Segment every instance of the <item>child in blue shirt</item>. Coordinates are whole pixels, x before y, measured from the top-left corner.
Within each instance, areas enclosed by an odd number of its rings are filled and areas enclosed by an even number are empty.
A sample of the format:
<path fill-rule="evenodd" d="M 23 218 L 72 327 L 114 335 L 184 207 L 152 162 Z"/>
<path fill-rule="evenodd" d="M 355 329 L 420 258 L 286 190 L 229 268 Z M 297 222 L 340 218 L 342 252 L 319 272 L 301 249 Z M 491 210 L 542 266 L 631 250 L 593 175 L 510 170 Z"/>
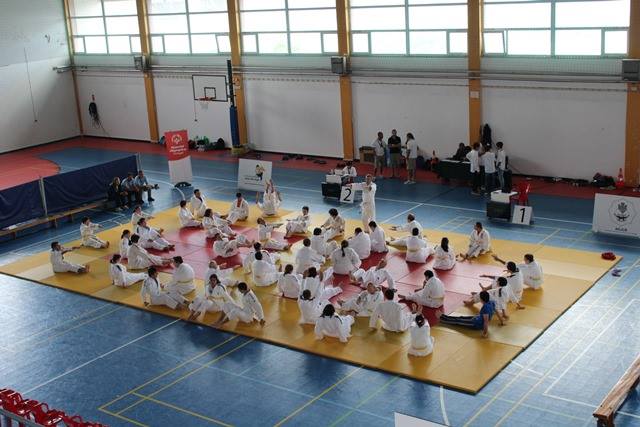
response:
<path fill-rule="evenodd" d="M 478 330 L 482 330 L 482 337 L 488 337 L 488 325 L 495 311 L 495 303 L 491 300 L 488 292 L 483 290 L 479 295 L 480 299 L 483 304 L 479 314 L 474 316 L 450 316 L 442 314 L 439 319 L 442 323 L 462 326 Z"/>

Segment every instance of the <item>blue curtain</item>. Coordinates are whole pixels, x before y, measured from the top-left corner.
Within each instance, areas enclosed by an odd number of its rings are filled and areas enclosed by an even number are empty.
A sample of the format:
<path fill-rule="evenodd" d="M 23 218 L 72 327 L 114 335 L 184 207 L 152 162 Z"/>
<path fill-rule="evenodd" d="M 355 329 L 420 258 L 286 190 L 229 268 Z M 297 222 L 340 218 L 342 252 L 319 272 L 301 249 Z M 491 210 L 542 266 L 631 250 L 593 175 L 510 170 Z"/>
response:
<path fill-rule="evenodd" d="M 44 216 L 44 209 L 40 192 L 39 181 L 33 181 L 28 183 L 22 184 L 8 189 L 0 190 L 0 228 L 2 228 Z"/>

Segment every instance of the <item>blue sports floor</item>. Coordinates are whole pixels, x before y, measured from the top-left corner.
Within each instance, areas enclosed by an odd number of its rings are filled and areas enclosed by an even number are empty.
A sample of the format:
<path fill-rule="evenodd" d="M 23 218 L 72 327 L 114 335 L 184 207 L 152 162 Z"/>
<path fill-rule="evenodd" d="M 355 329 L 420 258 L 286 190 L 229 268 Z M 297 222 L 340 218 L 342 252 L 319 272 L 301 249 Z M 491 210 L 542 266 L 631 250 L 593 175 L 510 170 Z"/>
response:
<path fill-rule="evenodd" d="M 495 222 L 487 225 L 495 238 L 599 251 L 612 250 L 623 257 L 621 277 L 606 276 L 478 394 L 473 396 L 217 331 L 1 275 L 0 280 L 0 384 L 64 410 L 114 426 L 143 425 L 164 426 L 237 425 L 258 426 L 283 425 L 322 426 L 328 425 L 391 426 L 397 412 L 452 426 L 574 426 L 595 425 L 591 412 L 640 351 L 640 241 L 595 235 L 590 230 L 592 200 L 533 195 L 535 225 L 524 228 Z M 405 187 L 401 182 L 386 180 L 378 183 L 377 216 L 381 222 L 401 223 L 410 210 L 429 228 L 467 232 L 476 220 L 484 220 L 484 200 L 471 197 L 467 189 L 425 183 Z M 284 208 L 294 210 L 307 203 L 313 212 L 326 211 L 332 203 L 323 201 L 318 188 L 322 173 L 280 168 L 275 164 L 274 180 L 284 195 Z M 211 198 L 231 200 L 235 192 L 236 164 L 193 159 L 194 185 Z M 53 239 L 68 241 L 79 237 L 77 222 L 0 243 L 0 265 L 46 249 Z M 142 166 L 151 180 L 160 183 L 153 206 L 145 206 L 145 211 L 163 210 L 176 205 L 182 195 L 170 186 L 165 157 L 157 155 L 142 155 Z M 72 148 L 46 154 L 46 158 L 59 164 L 63 172 L 129 154 L 112 150 Z M 616 420 L 620 426 L 640 426 L 640 400 L 636 390 L 623 406 Z M 129 213 L 94 212 L 93 219 L 107 227 L 129 221 Z M 346 216 L 359 217 L 357 206 L 341 209 Z"/>

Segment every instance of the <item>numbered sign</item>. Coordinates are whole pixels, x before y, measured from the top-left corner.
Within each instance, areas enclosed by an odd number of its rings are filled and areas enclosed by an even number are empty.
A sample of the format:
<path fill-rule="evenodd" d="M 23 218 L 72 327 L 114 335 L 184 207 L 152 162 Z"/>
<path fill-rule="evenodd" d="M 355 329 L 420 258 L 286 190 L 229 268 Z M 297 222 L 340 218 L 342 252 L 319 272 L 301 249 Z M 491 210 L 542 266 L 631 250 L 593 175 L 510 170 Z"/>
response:
<path fill-rule="evenodd" d="M 526 225 L 530 225 L 532 214 L 532 206 L 527 206 L 515 205 L 514 208 L 511 221 L 513 224 Z"/>
<path fill-rule="evenodd" d="M 341 186 L 340 202 L 345 203 L 354 203 L 355 190 L 353 188 L 346 186 Z"/>

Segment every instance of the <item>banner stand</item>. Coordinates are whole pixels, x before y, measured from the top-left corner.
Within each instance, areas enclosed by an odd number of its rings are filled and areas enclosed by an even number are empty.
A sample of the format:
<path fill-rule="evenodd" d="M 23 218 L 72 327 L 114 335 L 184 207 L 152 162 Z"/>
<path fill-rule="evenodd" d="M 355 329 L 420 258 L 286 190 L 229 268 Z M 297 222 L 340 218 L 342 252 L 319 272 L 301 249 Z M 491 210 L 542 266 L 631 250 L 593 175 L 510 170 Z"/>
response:
<path fill-rule="evenodd" d="M 170 178 L 171 183 L 176 187 L 189 187 L 193 178 L 191 160 L 189 153 L 188 134 L 186 130 L 178 130 L 176 131 L 168 131 L 164 133 L 165 138 Z"/>

